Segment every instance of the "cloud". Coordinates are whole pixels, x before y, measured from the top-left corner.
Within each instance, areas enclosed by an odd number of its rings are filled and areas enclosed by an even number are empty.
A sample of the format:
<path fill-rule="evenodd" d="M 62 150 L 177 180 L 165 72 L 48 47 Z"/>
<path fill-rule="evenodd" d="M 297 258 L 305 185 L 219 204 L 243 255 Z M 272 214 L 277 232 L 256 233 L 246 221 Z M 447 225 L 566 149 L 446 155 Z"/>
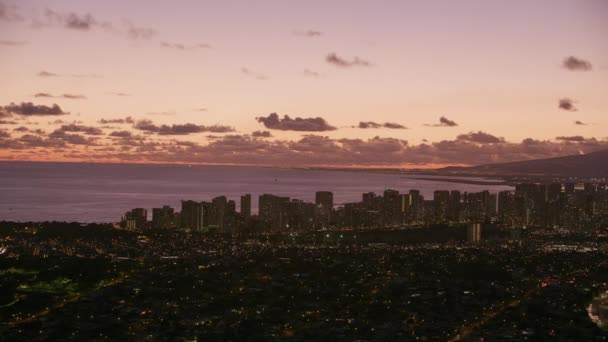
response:
<path fill-rule="evenodd" d="M 563 99 L 559 99 L 558 108 L 563 110 L 570 111 L 576 111 L 578 110 L 575 105 L 576 101 L 573 100 L 568 98 L 561 98 Z"/>
<path fill-rule="evenodd" d="M 120 92 L 109 92 L 106 94 L 113 95 L 121 97 L 126 97 L 131 96 L 131 94 Z"/>
<path fill-rule="evenodd" d="M 457 136 L 457 140 L 470 142 L 484 144 L 488 144 L 501 143 L 505 142 L 504 138 L 500 138 L 490 134 L 480 131 L 476 132 L 470 132 L 466 134 L 461 134 Z"/>
<path fill-rule="evenodd" d="M 19 105 L 12 103 L 9 105 L 2 107 L 5 111 L 18 115 L 28 116 L 41 115 L 39 116 L 48 115 L 63 115 L 68 114 L 61 109 L 56 103 L 51 106 L 41 105 L 35 105 L 30 102 L 23 102 Z"/>
<path fill-rule="evenodd" d="M 22 41 L 4 40 L 0 40 L 0 45 L 9 46 L 21 46 L 29 44 L 30 43 L 26 41 Z"/>
<path fill-rule="evenodd" d="M 297 30 L 292 33 L 296 36 L 306 37 L 311 38 L 319 37 L 323 35 L 323 32 L 315 30 L 311 30 L 299 31 Z"/>
<path fill-rule="evenodd" d="M 439 120 L 439 123 L 435 124 L 424 124 L 424 126 L 431 127 L 455 127 L 459 125 L 454 121 L 447 118 L 443 116 L 441 116 Z"/>
<path fill-rule="evenodd" d="M 371 121 L 366 121 L 368 122 L 359 122 L 358 128 L 365 129 L 371 128 L 374 129 L 382 128 L 395 129 L 407 129 L 407 127 L 397 123 L 386 122 L 384 123 L 379 123 Z"/>
<path fill-rule="evenodd" d="M 49 138 L 55 139 L 69 144 L 76 145 L 82 145 L 93 146 L 97 145 L 97 138 L 86 137 L 82 135 L 78 134 L 69 134 L 65 132 L 67 131 L 61 130 L 56 130 L 50 134 L 49 133 Z"/>
<path fill-rule="evenodd" d="M 200 108 L 195 108 L 192 110 L 199 112 L 205 112 L 209 109 L 202 107 Z"/>
<path fill-rule="evenodd" d="M 42 97 L 49 98 L 55 97 L 54 96 L 48 93 L 37 93 L 33 96 L 38 98 Z"/>
<path fill-rule="evenodd" d="M 259 80 L 267 80 L 268 78 L 268 77 L 264 75 L 244 67 L 241 68 L 241 73 L 245 75 L 253 78 Z"/>
<path fill-rule="evenodd" d="M 58 12 L 47 8 L 44 13 L 43 17 L 36 17 L 32 18 L 33 26 L 38 28 L 51 27 L 59 27 L 70 30 L 85 32 L 97 30 L 112 34 L 117 34 L 133 40 L 146 39 L 151 39 L 157 35 L 157 31 L 151 28 L 136 26 L 126 19 L 119 23 L 101 20 L 88 13 L 62 12 Z"/>
<path fill-rule="evenodd" d="M 319 77 L 321 76 L 320 73 L 313 71 L 309 69 L 304 69 L 303 73 L 305 76 L 314 77 Z"/>
<path fill-rule="evenodd" d="M 271 113 L 266 117 L 256 117 L 257 122 L 263 123 L 266 128 L 277 130 L 306 131 L 312 132 L 327 131 L 331 131 L 336 130 L 336 127 L 330 125 L 322 117 L 310 118 L 301 118 L 297 117 L 292 120 L 288 115 L 284 115 L 282 119 L 275 113 Z"/>
<path fill-rule="evenodd" d="M 88 126 L 73 124 L 68 124 L 70 125 L 63 125 L 58 129 L 57 129 L 53 132 L 66 132 L 83 133 L 89 135 L 102 135 L 103 133 L 104 132 L 100 129 L 96 127 Z"/>
<path fill-rule="evenodd" d="M 582 136 L 559 136 L 555 138 L 555 139 L 559 141 L 574 142 L 583 142 L 587 140 Z"/>
<path fill-rule="evenodd" d="M 351 60 L 348 60 L 341 57 L 334 53 L 330 53 L 325 58 L 326 62 L 335 66 L 346 68 L 356 66 L 369 67 L 373 65 L 370 62 L 359 58 L 360 57 L 355 57 Z"/>
<path fill-rule="evenodd" d="M 63 75 L 56 73 L 44 70 L 43 70 L 39 72 L 38 71 L 37 76 L 42 77 L 63 77 L 84 78 L 101 78 L 104 76 L 93 74 L 81 74 Z"/>
<path fill-rule="evenodd" d="M 253 137 L 268 138 L 272 137 L 272 136 L 271 132 L 267 131 L 255 131 L 251 133 L 252 138 Z"/>
<path fill-rule="evenodd" d="M 153 38 L 157 35 L 157 31 L 155 29 L 143 27 L 138 27 L 129 22 L 124 22 L 124 31 L 127 37 L 133 40 L 138 40 L 142 39 L 147 40 Z"/>
<path fill-rule="evenodd" d="M 55 73 L 43 70 L 37 74 L 37 76 L 42 77 L 58 77 L 59 75 Z"/>
<path fill-rule="evenodd" d="M 184 51 L 185 50 L 207 49 L 211 48 L 211 44 L 201 43 L 193 45 L 187 45 L 179 43 L 175 43 L 165 42 L 164 41 L 160 43 L 161 47 L 175 49 Z"/>
<path fill-rule="evenodd" d="M 129 116 L 125 118 L 115 119 L 103 119 L 103 118 L 98 121 L 101 124 L 132 124 L 135 122 L 133 118 Z"/>
<path fill-rule="evenodd" d="M 48 25 L 54 25 L 63 26 L 64 28 L 76 30 L 82 30 L 86 31 L 91 29 L 98 24 L 96 19 L 89 14 L 85 14 L 81 15 L 73 12 L 67 13 L 59 13 L 49 9 L 46 9 L 45 13 L 46 23 Z"/>
<path fill-rule="evenodd" d="M 562 63 L 562 67 L 568 70 L 573 71 L 588 71 L 592 70 L 592 64 L 588 61 L 572 56 L 568 56 L 570 57 L 565 58 Z"/>
<path fill-rule="evenodd" d="M 16 5 L 12 4 L 7 4 L 3 2 L 0 2 L 0 21 L 15 22 L 24 20 L 22 16 L 18 13 L 18 8 Z"/>
<path fill-rule="evenodd" d="M 64 159 L 74 158 L 99 161 L 129 161 L 175 163 L 212 163 L 299 166 L 383 166 L 388 167 L 460 164 L 482 164 L 546 158 L 597 151 L 608 148 L 608 140 L 597 140 L 593 138 L 577 138 L 565 140 L 542 140 L 527 138 L 520 142 L 482 143 L 470 141 L 474 138 L 446 140 L 411 145 L 407 141 L 393 138 L 376 137 L 369 139 L 334 139 L 324 136 L 311 134 L 295 140 L 262 139 L 248 135 L 238 135 L 234 134 L 218 136 L 204 144 L 191 141 L 173 139 L 167 140 L 153 138 L 148 135 L 115 139 L 95 140 L 82 136 L 71 137 L 65 132 L 46 137 L 27 134 L 19 138 L 0 138 L 0 148 L 10 151 L 18 151 L 22 154 L 30 151 L 38 156 L 41 148 L 61 148 Z M 82 150 L 82 146 L 87 146 L 86 152 Z"/>
<path fill-rule="evenodd" d="M 4 130 L 0 130 L 0 138 L 9 138 L 11 137 L 10 133 Z"/>
<path fill-rule="evenodd" d="M 54 98 L 73 99 L 86 99 L 86 96 L 79 94 L 64 94 L 56 96 L 53 95 L 48 93 L 37 93 L 33 96 L 39 98 Z"/>
<path fill-rule="evenodd" d="M 157 126 L 150 120 L 140 120 L 133 125 L 133 128 L 147 132 L 162 135 L 186 135 L 196 133 L 210 132 L 215 133 L 226 133 L 235 131 L 234 128 L 228 126 L 216 125 L 208 126 L 189 123 L 183 124 L 164 125 Z"/>
<path fill-rule="evenodd" d="M 29 128 L 28 128 L 24 126 L 19 126 L 21 127 L 14 128 L 13 131 L 21 132 L 25 132 L 29 131 Z"/>
<path fill-rule="evenodd" d="M 126 138 L 130 138 L 134 135 L 129 131 L 124 130 L 122 131 L 114 131 L 109 134 L 109 136 L 113 137 Z"/>
<path fill-rule="evenodd" d="M 581 121 L 577 120 L 573 123 L 576 125 L 586 126 L 588 124 Z"/>

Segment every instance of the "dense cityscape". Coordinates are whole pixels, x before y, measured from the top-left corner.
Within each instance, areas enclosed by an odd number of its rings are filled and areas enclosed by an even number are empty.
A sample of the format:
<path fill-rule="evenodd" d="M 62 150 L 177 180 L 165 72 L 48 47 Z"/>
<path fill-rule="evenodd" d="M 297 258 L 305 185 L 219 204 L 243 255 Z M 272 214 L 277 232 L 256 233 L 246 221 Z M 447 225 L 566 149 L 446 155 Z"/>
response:
<path fill-rule="evenodd" d="M 418 227 L 440 224 L 460 224 L 467 223 L 491 229 L 497 226 L 511 230 L 514 235 L 529 227 L 538 227 L 572 229 L 592 229 L 606 224 L 608 215 L 608 191 L 605 182 L 585 182 L 578 188 L 575 182 L 559 183 L 521 183 L 516 185 L 514 191 L 502 191 L 496 194 L 486 191 L 471 193 L 457 191 L 435 190 L 432 199 L 425 199 L 417 189 L 404 193 L 388 188 L 381 196 L 371 192 L 363 193 L 361 202 L 348 203 L 335 207 L 332 191 L 316 191 L 314 203 L 268 194 L 260 194 L 258 215 L 252 215 L 252 198 L 250 193 L 240 197 L 240 211 L 236 211 L 236 202 L 223 196 L 200 202 L 189 200 L 182 201 L 180 213 L 168 206 L 152 209 L 152 220 L 148 222 L 148 211 L 144 208 L 136 208 L 126 212 L 121 221 L 121 227 L 131 229 L 179 229 L 194 232 L 213 232 L 233 234 L 290 231 L 294 232 L 327 229 L 354 229 L 379 228 L 390 229 Z"/>
<path fill-rule="evenodd" d="M 152 209 L 152 221 L 148 221 L 147 209 L 128 210 L 119 224 L 88 224 L 53 222 L 28 223 L 0 222 L 0 319 L 0 335 L 9 340 L 154 340 L 158 339 L 197 340 L 396 340 L 573 340 L 606 341 L 608 274 L 607 190 L 603 182 L 579 183 L 518 183 L 513 191 L 468 193 L 436 191 L 432 200 L 425 200 L 415 189 L 404 194 L 389 189 L 382 195 L 363 193 L 361 202 L 334 206 L 332 192 L 318 191 L 313 203 L 265 194 L 259 197 L 259 215 L 252 215 L 251 195 L 242 195 L 238 213 L 235 202 L 219 196 L 208 202 L 183 201 L 180 213 L 167 206 Z"/>

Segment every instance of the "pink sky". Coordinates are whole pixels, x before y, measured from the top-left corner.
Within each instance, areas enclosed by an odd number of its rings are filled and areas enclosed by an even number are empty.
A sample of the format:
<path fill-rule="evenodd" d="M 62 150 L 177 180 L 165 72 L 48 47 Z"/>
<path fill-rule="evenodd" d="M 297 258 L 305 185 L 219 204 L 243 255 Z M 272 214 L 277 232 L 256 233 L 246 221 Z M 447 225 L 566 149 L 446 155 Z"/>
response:
<path fill-rule="evenodd" d="M 8 113 L 0 125 L 0 159 L 186 162 L 191 163 L 244 163 L 310 165 L 374 165 L 469 164 L 546 157 L 607 148 L 608 108 L 608 2 L 604 1 L 391 1 L 178 1 L 0 1 L 0 107 L 25 102 L 48 106 L 55 103 L 71 114 L 57 116 Z M 181 124 L 232 126 L 235 132 L 178 134 L 163 134 L 137 129 L 134 124 L 102 125 L 98 120 L 129 117 L 139 120 L 152 120 L 155 126 Z M 275 113 L 306 119 L 320 117 L 337 130 L 299 131 L 268 128 L 254 118 Z M 53 135 L 63 124 L 49 124 L 57 119 L 103 130 L 101 135 L 74 129 Z M 409 129 L 355 128 L 361 122 L 398 123 Z M 114 138 L 107 135 L 125 129 L 140 137 L 137 141 Z M 590 67 L 564 68 L 563 61 L 571 55 Z M 434 127 L 442 116 L 459 124 L 453 127 Z M 269 130 L 272 138 L 250 138 L 251 132 Z M 467 134 L 480 131 L 499 139 L 494 141 Z M 343 64 L 327 62 L 331 53 L 343 60 Z M 77 142 L 64 134 L 78 135 L 90 140 Z M 65 98 L 62 94 L 83 95 L 84 99 Z M 560 99 L 569 100 L 565 110 L 558 107 Z M 528 137 L 538 143 L 521 144 Z M 41 92 L 54 97 L 34 97 Z M 57 75 L 42 77 L 42 71 Z"/>

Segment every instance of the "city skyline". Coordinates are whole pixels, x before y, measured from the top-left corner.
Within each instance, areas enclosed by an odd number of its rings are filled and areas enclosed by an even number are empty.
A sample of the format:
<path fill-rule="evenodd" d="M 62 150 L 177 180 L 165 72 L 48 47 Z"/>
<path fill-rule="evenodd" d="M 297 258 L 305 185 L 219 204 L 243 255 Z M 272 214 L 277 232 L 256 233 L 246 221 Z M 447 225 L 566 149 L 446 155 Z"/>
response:
<path fill-rule="evenodd" d="M 0 4 L 0 71 L 4 74 L 0 87 L 0 160 L 28 160 L 259 165 L 272 166 L 439 167 L 447 165 L 471 165 L 587 153 L 608 148 L 606 131 L 608 51 L 601 39 L 608 34 L 606 22 L 607 4 L 603 1 L 555 1 L 491 3 L 481 1 L 445 2 L 390 2 L 382 6 L 369 2 L 290 4 L 268 0 L 257 4 L 192 2 L 174 4 L 159 2 L 14 1 L 2 0 Z"/>

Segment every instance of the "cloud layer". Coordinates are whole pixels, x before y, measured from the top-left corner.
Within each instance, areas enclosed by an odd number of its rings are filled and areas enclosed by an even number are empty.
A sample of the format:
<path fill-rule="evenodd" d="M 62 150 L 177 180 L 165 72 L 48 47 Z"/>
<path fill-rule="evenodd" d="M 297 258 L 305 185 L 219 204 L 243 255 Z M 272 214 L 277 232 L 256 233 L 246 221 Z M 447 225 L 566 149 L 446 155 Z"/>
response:
<path fill-rule="evenodd" d="M 139 120 L 133 126 L 132 128 L 150 133 L 155 133 L 161 135 L 186 135 L 196 133 L 210 132 L 217 133 L 235 132 L 233 128 L 228 126 L 216 125 L 209 126 L 192 124 L 193 123 L 165 125 L 156 125 L 150 120 Z"/>

